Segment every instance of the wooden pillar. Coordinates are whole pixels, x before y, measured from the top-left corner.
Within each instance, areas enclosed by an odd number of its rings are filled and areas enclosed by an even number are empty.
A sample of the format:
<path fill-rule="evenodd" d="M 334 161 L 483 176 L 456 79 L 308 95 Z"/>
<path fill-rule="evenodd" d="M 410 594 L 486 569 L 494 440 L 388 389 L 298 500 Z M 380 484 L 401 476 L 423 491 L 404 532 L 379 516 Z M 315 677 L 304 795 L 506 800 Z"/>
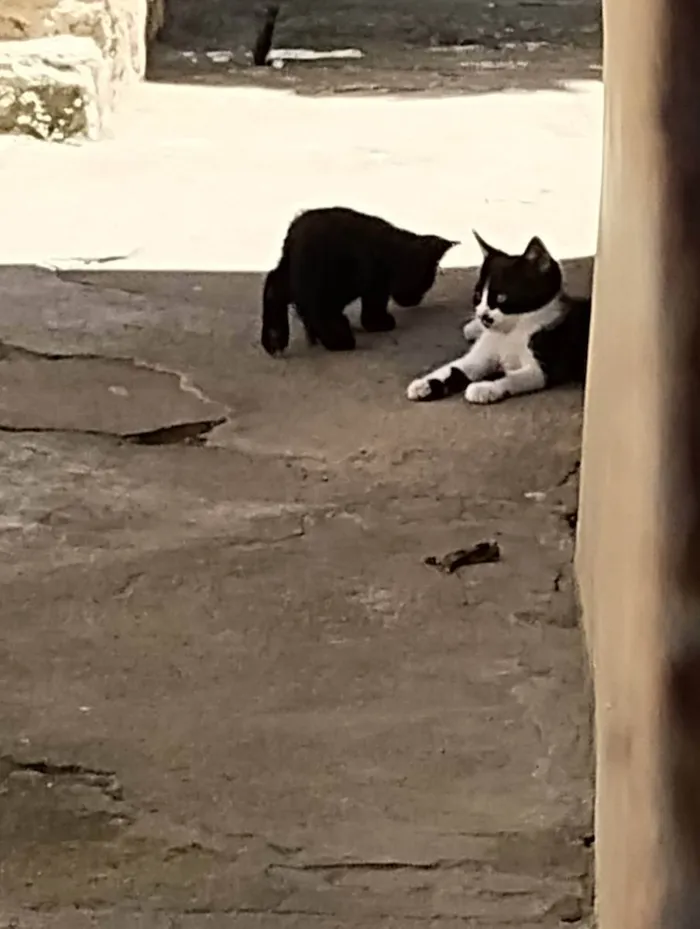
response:
<path fill-rule="evenodd" d="M 660 0 L 606 0 L 603 8 L 605 105 L 604 157 L 599 236 L 594 285 L 594 317 L 585 414 L 577 554 L 577 573 L 595 688 L 596 788 L 596 903 L 600 929 L 651 929 L 656 923 L 664 890 L 662 881 L 659 702 L 660 698 L 661 530 L 659 519 L 662 410 L 659 387 L 662 362 L 659 345 L 663 285 L 658 261 L 662 215 L 662 162 L 658 126 Z"/>
<path fill-rule="evenodd" d="M 693 929 L 700 926 L 700 50 L 700 4 L 695 0 L 604 0 L 605 151 L 599 239 L 594 291 L 594 318 L 584 432 L 577 571 L 596 697 L 597 786 L 596 807 L 596 893 L 599 929 Z"/>

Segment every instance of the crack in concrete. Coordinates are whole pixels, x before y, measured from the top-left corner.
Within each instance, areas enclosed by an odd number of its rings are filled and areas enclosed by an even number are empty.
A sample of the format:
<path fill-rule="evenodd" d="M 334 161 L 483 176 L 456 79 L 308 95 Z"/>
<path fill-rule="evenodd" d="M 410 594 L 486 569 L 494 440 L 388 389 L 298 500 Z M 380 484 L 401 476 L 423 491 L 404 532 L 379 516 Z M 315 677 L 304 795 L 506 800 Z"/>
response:
<path fill-rule="evenodd" d="M 221 916 L 225 917 L 246 916 L 262 916 L 273 917 L 282 921 L 295 920 L 301 917 L 323 920 L 336 920 L 335 914 L 325 911 L 310 909 L 273 909 L 248 906 L 222 907 L 201 906 L 175 910 L 169 909 L 124 909 L 120 912 L 133 913 L 136 917 L 155 912 L 171 921 L 170 925 L 173 929 L 180 924 L 180 919 L 192 916 Z M 421 914 L 401 914 L 401 919 L 410 920 L 414 923 L 437 925 L 444 923 L 452 925 L 462 924 L 469 929 L 479 926 L 495 929 L 522 926 L 522 919 L 476 919 L 472 916 L 440 914 L 429 915 Z M 113 917 L 118 908 L 93 907 L 82 905 L 70 908 L 71 915 L 88 914 L 92 918 Z M 61 908 L 32 905 L 26 907 L 26 911 L 33 913 L 48 913 L 61 914 Z M 388 925 L 394 925 L 397 920 L 396 913 L 372 913 L 372 919 L 385 920 Z M 1 927 L 1 929 L 19 929 L 21 923 L 18 921 Z"/>
<path fill-rule="evenodd" d="M 0 755 L 0 779 L 4 780 L 15 773 L 22 772 L 33 773 L 50 779 L 73 778 L 98 789 L 110 799 L 120 803 L 124 800 L 124 793 L 122 785 L 114 772 L 73 763 L 54 763 L 44 759 L 33 761 L 23 761 L 10 754 Z"/>
<path fill-rule="evenodd" d="M 182 444 L 195 445 L 203 445 L 206 437 L 214 428 L 228 421 L 224 416 L 209 420 L 190 421 L 138 432 L 123 434 L 102 430 L 71 428 L 37 427 L 25 426 L 19 427 L 0 425 L 0 433 L 13 434 L 40 434 L 79 435 L 110 439 L 129 444 L 148 446 L 156 446 Z"/>
<path fill-rule="evenodd" d="M 134 249 L 130 253 L 85 258 L 81 257 L 71 257 L 64 260 L 67 262 L 73 262 L 78 263 L 82 266 L 88 267 L 92 265 L 98 265 L 107 264 L 123 260 L 127 260 L 137 254 L 138 250 Z"/>
<path fill-rule="evenodd" d="M 207 435 L 215 428 L 228 421 L 227 414 L 209 419 L 193 420 L 136 432 L 123 434 L 108 430 L 92 429 L 0 425 L 0 433 L 42 433 L 90 436 L 115 439 L 132 444 L 143 445 L 203 444 Z M 180 390 L 191 395 L 204 404 L 217 404 L 198 388 L 187 374 L 136 358 L 103 355 L 98 353 L 69 353 L 41 351 L 6 342 L 0 342 L 0 362 L 14 358 L 32 358 L 47 361 L 82 361 L 86 360 L 111 362 L 135 368 L 143 368 L 153 372 L 177 378 Z"/>
<path fill-rule="evenodd" d="M 196 916 L 200 915 L 223 916 L 252 915 L 256 916 L 293 917 L 308 917 L 335 920 L 337 914 L 332 910 L 285 908 L 271 908 L 248 906 L 241 906 L 229 908 L 215 908 L 202 906 L 182 909 L 178 911 L 162 910 L 157 911 L 167 915 L 173 912 L 180 916 Z M 461 923 L 468 927 L 474 927 L 480 925 L 492 927 L 522 926 L 522 919 L 504 920 L 476 919 L 472 916 L 465 916 L 453 914 L 408 913 L 401 913 L 401 919 L 432 925 L 443 923 Z M 373 920 L 385 920 L 393 924 L 397 921 L 396 912 L 380 911 L 370 913 Z"/>
<path fill-rule="evenodd" d="M 112 362 L 130 367 L 143 368 L 150 371 L 178 378 L 180 389 L 186 393 L 190 393 L 204 403 L 216 403 L 195 385 L 188 374 L 167 367 L 154 362 L 148 362 L 133 356 L 106 355 L 93 352 L 77 352 L 79 353 L 42 351 L 7 342 L 0 342 L 0 361 L 18 357 L 38 358 L 43 360 L 54 361 L 86 360 Z"/>
<path fill-rule="evenodd" d="M 574 463 L 557 483 L 556 487 L 564 487 L 566 484 L 580 473 L 581 464 L 581 460 L 577 459 Z"/>
<path fill-rule="evenodd" d="M 336 861 L 324 863 L 294 864 L 271 864 L 270 867 L 276 870 L 286 870 L 310 873 L 318 873 L 338 871 L 355 871 L 386 872 L 410 870 L 422 872 L 430 872 L 456 869 L 475 863 L 470 859 L 438 859 L 422 863 L 406 861 Z"/>
<path fill-rule="evenodd" d="M 157 363 L 149 363 L 134 357 L 106 356 L 96 353 L 79 354 L 39 352 L 9 343 L 0 343 L 0 361 L 6 356 L 1 353 L 4 348 L 14 351 L 44 358 L 48 360 L 62 360 L 76 358 L 83 358 L 95 360 L 110 360 L 122 362 L 153 371 L 177 377 L 181 391 L 189 393 L 206 403 L 215 402 L 196 386 L 187 374 L 162 366 Z M 100 290 L 113 290 L 133 296 L 145 297 L 143 291 L 111 286 L 107 288 L 97 282 L 71 278 L 69 273 L 80 273 L 78 268 L 61 269 L 57 266 L 46 265 L 45 267 L 53 273 L 58 280 L 67 285 L 83 287 L 95 287 Z M 89 259 L 71 259 L 83 262 L 86 267 L 92 264 L 104 264 L 128 258 L 136 254 L 136 250 L 128 254 Z"/>
<path fill-rule="evenodd" d="M 85 272 L 86 268 L 72 267 L 63 269 L 47 265 L 39 265 L 43 269 L 52 272 L 61 283 L 75 287 L 96 289 L 103 293 L 113 292 L 117 294 L 143 298 L 146 296 L 142 289 L 128 287 L 124 285 L 112 283 L 108 285 L 94 280 L 83 279 L 80 275 Z M 124 326 L 130 326 L 127 322 Z"/>
<path fill-rule="evenodd" d="M 120 437 L 125 441 L 134 444 L 147 446 L 181 444 L 202 444 L 209 433 L 215 428 L 226 422 L 227 418 L 222 416 L 214 419 L 187 422 L 129 434 Z"/>
<path fill-rule="evenodd" d="M 72 256 L 62 259 L 60 258 L 53 261 L 47 261 L 37 266 L 45 269 L 53 273 L 60 278 L 62 274 L 80 270 L 95 265 L 102 265 L 130 259 L 138 253 L 139 249 L 133 249 L 129 252 L 124 254 L 117 254 L 102 256 L 90 257 Z"/>

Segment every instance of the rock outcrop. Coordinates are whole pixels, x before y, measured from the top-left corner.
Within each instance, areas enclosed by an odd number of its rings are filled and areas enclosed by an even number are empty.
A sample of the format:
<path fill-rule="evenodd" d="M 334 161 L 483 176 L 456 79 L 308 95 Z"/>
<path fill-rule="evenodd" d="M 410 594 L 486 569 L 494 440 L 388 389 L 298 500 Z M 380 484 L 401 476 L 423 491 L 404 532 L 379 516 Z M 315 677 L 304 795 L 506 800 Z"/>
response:
<path fill-rule="evenodd" d="M 0 43 L 0 132 L 19 131 L 49 139 L 77 136 L 97 138 L 103 133 L 109 113 L 118 101 L 120 91 L 145 75 L 147 43 L 155 38 L 163 23 L 165 0 L 3 0 L 0 15 L 0 39 L 10 40 Z"/>
<path fill-rule="evenodd" d="M 104 130 L 106 110 L 110 96 L 108 71 L 104 57 L 93 39 L 71 36 L 0 42 L 0 132 L 21 132 L 39 139 L 61 141 L 71 137 L 100 138 Z"/>

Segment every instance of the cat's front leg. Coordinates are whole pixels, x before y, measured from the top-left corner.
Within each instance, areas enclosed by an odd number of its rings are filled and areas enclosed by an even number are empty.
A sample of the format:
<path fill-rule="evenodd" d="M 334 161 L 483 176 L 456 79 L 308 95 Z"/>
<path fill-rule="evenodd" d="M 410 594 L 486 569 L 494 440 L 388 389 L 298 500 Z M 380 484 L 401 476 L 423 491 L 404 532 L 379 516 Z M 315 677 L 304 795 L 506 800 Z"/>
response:
<path fill-rule="evenodd" d="M 483 344 L 477 342 L 469 352 L 454 361 L 439 367 L 429 374 L 410 382 L 406 392 L 407 398 L 412 401 L 430 401 L 444 398 L 465 389 L 469 383 L 487 376 L 493 369 L 494 359 Z"/>
<path fill-rule="evenodd" d="M 489 404 L 500 402 L 508 397 L 540 391 L 546 386 L 546 377 L 541 367 L 535 363 L 509 373 L 503 377 L 492 381 L 478 381 L 469 384 L 465 392 L 465 398 L 468 402 L 476 404 Z"/>
<path fill-rule="evenodd" d="M 361 301 L 361 325 L 366 332 L 385 332 L 392 331 L 396 325 L 395 317 L 388 311 L 389 293 L 376 292 L 363 295 Z"/>
<path fill-rule="evenodd" d="M 484 332 L 484 328 L 481 322 L 475 317 L 473 317 L 463 326 L 463 338 L 469 343 L 475 342 Z"/>

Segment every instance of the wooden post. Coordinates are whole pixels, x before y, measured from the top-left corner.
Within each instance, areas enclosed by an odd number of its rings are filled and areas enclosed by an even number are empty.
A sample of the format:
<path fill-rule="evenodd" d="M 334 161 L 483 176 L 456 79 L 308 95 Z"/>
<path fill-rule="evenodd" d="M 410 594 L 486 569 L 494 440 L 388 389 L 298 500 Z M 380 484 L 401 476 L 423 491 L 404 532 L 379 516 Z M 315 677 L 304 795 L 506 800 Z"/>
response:
<path fill-rule="evenodd" d="M 577 570 L 595 684 L 597 757 L 596 844 L 597 911 L 600 929 L 695 929 L 700 926 L 700 56 L 700 4 L 691 0 L 606 0 L 604 6 L 605 150 L 600 232 L 594 293 L 594 327 L 584 433 Z"/>
<path fill-rule="evenodd" d="M 663 212 L 663 171 L 659 108 L 661 0 L 604 0 L 604 46 L 605 116 L 603 184 L 594 289 L 594 315 L 584 429 L 577 553 L 577 573 L 595 689 L 596 791 L 596 905 L 600 929 L 650 929 L 657 926 L 665 889 L 665 861 L 661 837 L 663 794 L 661 783 L 662 567 L 664 529 L 661 523 L 663 406 L 660 386 L 663 362 L 659 339 L 664 307 L 664 285 L 659 261 Z"/>

